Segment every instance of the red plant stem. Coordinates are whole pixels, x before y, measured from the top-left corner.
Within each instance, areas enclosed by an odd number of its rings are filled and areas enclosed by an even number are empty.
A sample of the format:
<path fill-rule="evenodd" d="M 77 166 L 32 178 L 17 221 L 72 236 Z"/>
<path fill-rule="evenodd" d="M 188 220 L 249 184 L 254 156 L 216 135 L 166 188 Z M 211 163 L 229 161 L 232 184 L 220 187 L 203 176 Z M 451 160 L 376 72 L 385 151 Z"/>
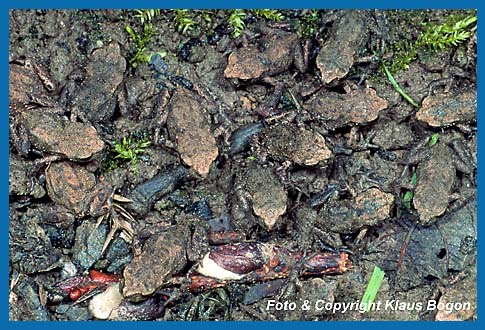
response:
<path fill-rule="evenodd" d="M 348 254 L 344 252 L 338 253 L 319 253 L 305 259 L 302 265 L 304 275 L 338 275 L 343 273 L 350 269 L 351 263 L 348 258 Z M 288 277 L 292 269 L 286 262 L 283 265 L 277 255 L 288 251 L 281 247 L 282 251 L 277 252 L 269 259 L 269 265 L 265 264 L 260 268 L 247 273 L 242 279 L 234 281 L 241 283 L 248 283 L 261 282 Z M 190 284 L 188 289 L 192 292 L 200 292 L 219 287 L 224 287 L 228 282 L 203 275 L 195 274 L 189 277 Z M 292 256 L 296 261 L 303 257 L 303 253 L 297 253 Z"/>

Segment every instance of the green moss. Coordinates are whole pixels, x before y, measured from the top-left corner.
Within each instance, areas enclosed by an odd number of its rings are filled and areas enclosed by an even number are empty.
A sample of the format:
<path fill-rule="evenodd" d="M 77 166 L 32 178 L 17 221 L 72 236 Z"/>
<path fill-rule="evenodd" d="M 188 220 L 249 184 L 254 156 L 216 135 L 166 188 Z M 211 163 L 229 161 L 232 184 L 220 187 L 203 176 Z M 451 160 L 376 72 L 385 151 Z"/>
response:
<path fill-rule="evenodd" d="M 126 163 L 130 163 L 133 171 L 137 171 L 137 164 L 139 155 L 143 154 L 148 146 L 150 145 L 150 138 L 148 132 L 138 132 L 114 142 L 112 148 L 108 152 L 101 165 L 101 173 L 109 172 L 117 168 Z"/>
<path fill-rule="evenodd" d="M 304 38 L 309 38 L 313 36 L 317 32 L 320 27 L 320 23 L 321 19 L 320 15 L 320 11 L 316 10 L 310 10 L 309 12 L 301 16 L 296 23 L 297 34 Z"/>
<path fill-rule="evenodd" d="M 407 40 L 403 40 L 393 46 L 393 52 L 394 54 L 392 58 L 392 62 L 388 63 L 389 69 L 390 72 L 395 73 L 408 68 L 411 63 L 417 59 L 417 53 L 418 55 L 417 48 L 412 43 Z"/>
<path fill-rule="evenodd" d="M 178 9 L 173 11 L 174 13 L 174 21 L 176 29 L 181 35 L 191 35 L 198 36 L 202 33 L 209 33 L 212 28 L 213 18 L 215 16 L 221 17 L 233 30 L 231 37 L 235 38 L 241 35 L 246 28 L 246 20 L 250 14 L 258 18 L 276 22 L 284 20 L 284 16 L 280 11 L 272 9 L 261 9 L 249 10 L 237 9 L 226 11 L 191 10 L 183 9 Z"/>
<path fill-rule="evenodd" d="M 418 58 L 420 54 L 427 53 L 431 53 L 447 49 L 456 46 L 470 38 L 476 29 L 477 15 L 471 15 L 465 16 L 462 14 L 453 14 L 448 16 L 445 22 L 439 24 L 430 22 L 426 23 L 421 23 L 422 30 L 414 41 L 405 39 L 395 43 L 391 47 L 393 54 L 392 60 L 385 61 L 391 73 L 395 73 L 408 68 L 410 64 Z"/>
<path fill-rule="evenodd" d="M 462 18 L 457 15 L 450 15 L 444 23 L 439 25 L 433 24 L 424 24 L 424 33 L 422 33 L 416 42 L 416 47 L 424 47 L 433 50 L 441 50 L 455 46 L 467 40 L 476 29 L 477 15 L 472 15 Z"/>
<path fill-rule="evenodd" d="M 278 11 L 279 10 L 269 9 L 257 9 L 253 11 L 255 16 L 259 17 L 272 21 L 278 22 L 283 20 L 284 18 L 283 14 Z"/>

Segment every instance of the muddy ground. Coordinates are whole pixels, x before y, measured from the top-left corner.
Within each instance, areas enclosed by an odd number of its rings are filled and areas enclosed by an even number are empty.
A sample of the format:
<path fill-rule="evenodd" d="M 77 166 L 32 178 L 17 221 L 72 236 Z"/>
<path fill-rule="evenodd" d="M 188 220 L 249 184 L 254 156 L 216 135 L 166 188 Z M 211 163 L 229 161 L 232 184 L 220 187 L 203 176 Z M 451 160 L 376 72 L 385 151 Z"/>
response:
<path fill-rule="evenodd" d="M 417 104 L 415 108 L 396 91 L 385 75 L 381 63 L 392 63 L 394 45 L 406 38 L 411 44 L 423 32 L 423 22 L 442 23 L 452 15 L 475 15 L 471 11 L 281 11 L 285 19 L 277 22 L 246 12 L 243 16 L 245 28 L 238 37 L 227 23 L 230 11 L 191 12 L 193 29 L 177 26 L 177 12 L 163 10 L 141 20 L 136 11 L 83 11 L 17 10 L 10 13 L 10 319 L 15 320 L 341 320 L 470 320 L 476 317 L 476 32 L 455 46 L 439 51 L 420 51 L 406 69 L 394 73 L 395 80 Z M 331 309 L 360 301 L 376 265 L 386 273 L 376 299 L 383 305 L 364 314 L 354 306 L 345 312 Z M 141 40 L 144 32 L 152 32 L 143 45 L 131 39 L 126 26 Z M 291 311 L 272 307 L 272 299 Z M 208 264 L 212 259 L 221 267 L 214 270 Z M 135 59 L 137 49 L 146 60 Z"/>

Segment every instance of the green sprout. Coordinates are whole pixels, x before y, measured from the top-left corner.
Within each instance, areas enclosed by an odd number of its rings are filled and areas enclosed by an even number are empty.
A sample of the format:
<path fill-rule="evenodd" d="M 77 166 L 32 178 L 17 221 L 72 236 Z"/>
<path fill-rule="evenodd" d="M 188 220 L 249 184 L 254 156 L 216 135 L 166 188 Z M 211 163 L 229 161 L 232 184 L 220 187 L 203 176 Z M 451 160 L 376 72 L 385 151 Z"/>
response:
<path fill-rule="evenodd" d="M 361 300 L 361 305 L 365 306 L 365 311 L 367 312 L 370 310 L 371 306 L 374 301 L 381 286 L 383 279 L 385 275 L 385 272 L 379 268 L 380 267 L 375 266 L 373 272 L 369 281 L 366 289 Z"/>
<path fill-rule="evenodd" d="M 403 197 L 403 202 L 404 206 L 408 209 L 411 209 L 411 202 L 414 196 L 414 195 L 413 191 L 409 191 L 411 190 L 407 191 L 406 192 Z M 410 183 L 411 186 L 415 186 L 417 182 L 417 176 L 415 172 L 414 172 L 411 178 Z"/>
<path fill-rule="evenodd" d="M 409 190 L 407 191 L 406 191 L 403 197 L 402 201 L 404 205 L 407 209 L 411 209 L 411 202 L 414 196 L 414 195 L 413 191 Z M 431 147 L 435 145 L 438 141 L 439 137 L 439 133 L 434 133 L 431 137 L 429 141 L 426 146 Z M 415 171 L 412 175 L 410 182 L 410 185 L 414 187 L 417 183 L 417 175 Z"/>
<path fill-rule="evenodd" d="M 130 65 L 134 67 L 140 64 L 148 63 L 150 59 L 154 52 L 147 52 L 147 47 L 150 42 L 152 37 L 154 34 L 152 25 L 149 23 L 143 25 L 143 33 L 136 33 L 134 29 L 127 25 L 124 30 L 127 32 L 130 37 L 130 39 L 134 44 L 134 54 L 129 60 Z M 163 57 L 167 55 L 166 51 L 157 52 Z"/>
<path fill-rule="evenodd" d="M 175 10 L 175 25 L 178 32 L 182 34 L 185 34 L 193 29 L 195 25 L 195 21 L 193 17 L 189 14 L 190 12 L 189 10 L 185 9 L 179 9 Z"/>
<path fill-rule="evenodd" d="M 153 31 L 149 25 L 144 25 L 143 30 L 141 34 L 135 32 L 131 27 L 127 25 L 124 30 L 129 34 L 131 40 L 135 46 L 135 51 L 133 57 L 129 58 L 129 62 L 134 68 L 139 64 L 143 63 L 147 63 L 149 61 L 149 57 L 146 53 L 147 45 L 150 41 L 153 34 Z"/>
<path fill-rule="evenodd" d="M 244 21 L 246 17 L 246 13 L 244 10 L 240 9 L 236 9 L 231 12 L 231 13 L 228 19 L 228 24 L 233 27 L 232 38 L 236 38 L 241 35 L 242 32 L 245 28 L 245 23 Z"/>
<path fill-rule="evenodd" d="M 428 142 L 427 146 L 430 147 L 434 146 L 438 141 L 439 137 L 439 133 L 436 133 L 432 135 L 429 142 Z"/>
<path fill-rule="evenodd" d="M 183 35 L 189 34 L 189 32 L 193 32 L 193 34 L 197 34 L 199 30 L 210 29 L 210 24 L 213 20 L 212 16 L 216 14 L 216 12 L 207 10 L 198 10 L 176 9 L 172 11 L 175 13 L 174 19 L 176 30 Z M 261 9 L 251 10 L 236 9 L 225 12 L 229 15 L 227 18 L 227 23 L 233 30 L 231 37 L 236 38 L 241 35 L 246 27 L 245 21 L 249 13 L 259 18 L 275 22 L 282 21 L 284 18 L 283 14 L 277 10 L 271 9 Z"/>
<path fill-rule="evenodd" d="M 203 20 L 207 23 L 211 23 L 212 21 L 212 15 L 215 13 L 212 11 L 206 10 L 202 10 L 201 13 Z"/>
<path fill-rule="evenodd" d="M 160 9 L 147 9 L 143 10 L 138 9 L 134 10 L 135 14 L 134 16 L 138 18 L 139 18 L 141 24 L 143 25 L 146 23 L 144 22 L 150 23 L 154 17 L 160 15 Z"/>
<path fill-rule="evenodd" d="M 397 43 L 393 46 L 393 50 L 394 54 L 392 63 L 389 63 L 389 71 L 396 73 L 404 69 L 408 69 L 410 64 L 417 59 L 418 54 L 418 50 L 413 43 L 407 40 L 402 41 Z"/>
<path fill-rule="evenodd" d="M 133 56 L 129 60 L 130 66 L 135 67 L 140 64 L 148 63 L 154 52 L 147 52 L 147 48 L 152 38 L 155 33 L 153 27 L 152 22 L 156 16 L 159 16 L 161 12 L 160 9 L 136 9 L 134 12 L 134 16 L 140 20 L 142 30 L 138 32 L 135 29 L 129 25 L 125 26 L 125 30 L 128 34 L 133 44 Z M 157 52 L 163 57 L 166 56 L 166 51 Z"/>

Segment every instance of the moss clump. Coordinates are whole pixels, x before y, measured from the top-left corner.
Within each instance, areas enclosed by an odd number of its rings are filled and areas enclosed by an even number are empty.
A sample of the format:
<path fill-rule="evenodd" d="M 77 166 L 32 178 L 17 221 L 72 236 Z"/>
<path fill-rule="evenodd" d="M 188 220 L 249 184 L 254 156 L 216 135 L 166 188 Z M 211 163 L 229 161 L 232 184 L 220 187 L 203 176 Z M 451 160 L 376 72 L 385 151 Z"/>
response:
<path fill-rule="evenodd" d="M 304 38 L 310 38 L 315 35 L 315 33 L 319 30 L 320 26 L 321 19 L 321 15 L 320 11 L 316 10 L 311 10 L 304 14 L 305 15 L 300 16 L 296 23 L 297 34 Z"/>
<path fill-rule="evenodd" d="M 215 11 L 178 9 L 174 11 L 175 15 L 174 18 L 175 26 L 178 32 L 184 35 L 193 32 L 195 35 L 197 31 L 205 31 L 209 30 L 207 24 L 212 23 L 212 16 L 218 13 Z M 223 11 L 223 18 L 232 29 L 231 36 L 234 38 L 239 37 L 246 27 L 246 21 L 250 15 L 270 21 L 280 21 L 284 19 L 283 14 L 277 10 L 269 9 L 246 10 L 238 9 L 228 11 Z"/>
<path fill-rule="evenodd" d="M 433 24 L 424 24 L 424 33 L 421 34 L 416 42 L 416 47 L 424 47 L 433 50 L 441 50 L 455 46 L 467 40 L 476 29 L 477 15 L 471 15 L 464 18 L 459 18 L 461 17 L 453 15 L 448 17 L 447 21 L 444 23 L 439 25 Z"/>
<path fill-rule="evenodd" d="M 271 9 L 257 9 L 253 11 L 255 16 L 266 19 L 266 20 L 278 22 L 278 21 L 282 21 L 284 18 L 283 14 L 277 10 Z"/>
<path fill-rule="evenodd" d="M 145 132 L 141 132 L 130 135 L 112 143 L 112 147 L 102 162 L 100 171 L 103 173 L 109 172 L 117 168 L 126 163 L 130 163 L 133 171 L 137 171 L 137 164 L 139 155 L 143 154 L 148 146 L 150 145 L 150 139 L 149 134 Z"/>
<path fill-rule="evenodd" d="M 445 22 L 440 24 L 434 23 L 422 23 L 423 30 L 419 35 L 415 41 L 404 40 L 396 43 L 391 47 L 393 54 L 392 61 L 386 61 L 390 72 L 395 73 L 408 68 L 410 63 L 417 59 L 420 52 L 432 52 L 444 50 L 456 46 L 470 38 L 476 29 L 477 15 L 471 15 L 464 17 L 461 15 L 450 15 Z"/>

